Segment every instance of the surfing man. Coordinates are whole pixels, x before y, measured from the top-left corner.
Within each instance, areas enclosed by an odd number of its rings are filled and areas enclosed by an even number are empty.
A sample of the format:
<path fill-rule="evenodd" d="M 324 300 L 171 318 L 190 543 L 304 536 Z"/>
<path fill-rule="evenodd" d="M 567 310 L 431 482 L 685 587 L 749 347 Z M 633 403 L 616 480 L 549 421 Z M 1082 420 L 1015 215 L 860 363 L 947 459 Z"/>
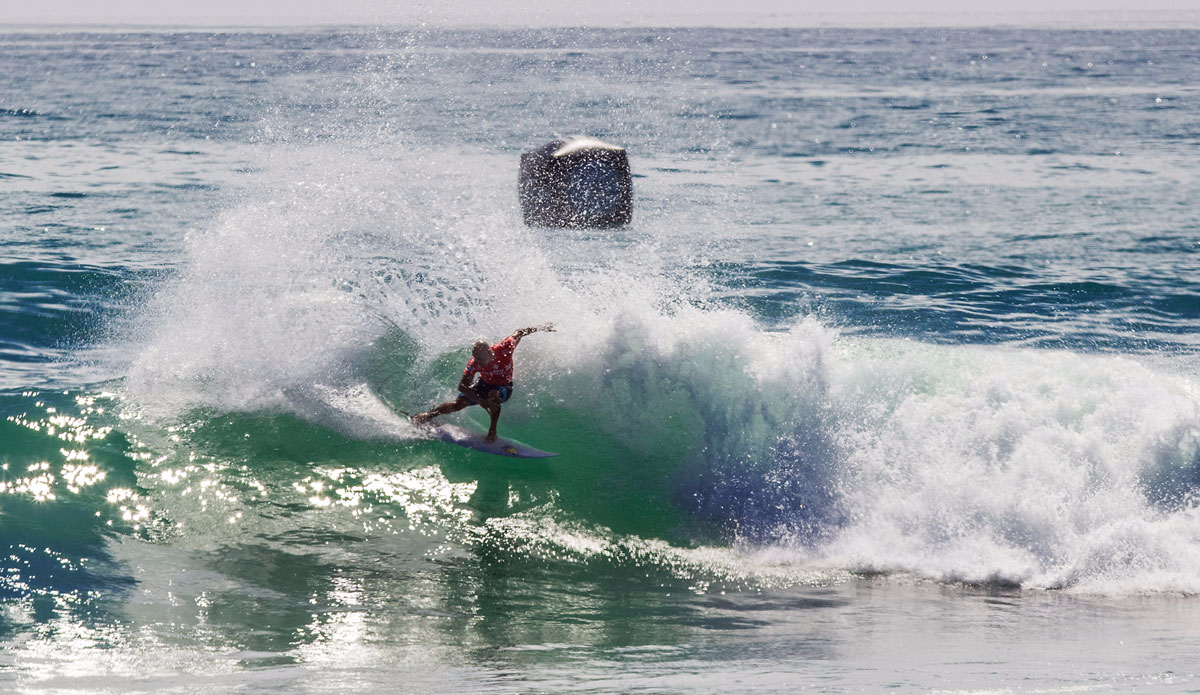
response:
<path fill-rule="evenodd" d="M 485 441 L 494 442 L 497 437 L 497 424 L 502 404 L 510 398 L 513 388 L 513 353 L 523 337 L 535 332 L 554 332 L 553 323 L 545 326 L 522 328 L 493 346 L 481 340 L 475 343 L 472 350 L 472 357 L 468 362 L 458 385 L 459 396 L 454 400 L 443 403 L 427 412 L 413 416 L 413 422 L 424 425 L 437 416 L 456 412 L 473 404 L 483 407 L 491 417 L 490 426 Z"/>

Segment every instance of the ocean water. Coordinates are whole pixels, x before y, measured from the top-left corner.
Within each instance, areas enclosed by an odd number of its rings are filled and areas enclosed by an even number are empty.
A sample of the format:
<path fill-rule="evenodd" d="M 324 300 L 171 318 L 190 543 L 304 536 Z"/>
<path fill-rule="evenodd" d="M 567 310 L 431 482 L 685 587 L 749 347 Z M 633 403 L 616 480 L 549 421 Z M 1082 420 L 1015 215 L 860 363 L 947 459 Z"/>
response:
<path fill-rule="evenodd" d="M 906 692 L 983 693 L 1197 692 L 1200 639 L 1200 94 L 1200 32 L 989 29 L 70 31 L 28 30 L 0 33 L 0 553 L 0 685 L 13 693 Z M 628 147 L 635 178 L 634 224 L 614 231 L 525 228 L 515 195 L 519 154 L 561 134 L 590 133 Z M 550 320 L 558 332 L 528 336 L 517 351 L 517 390 L 501 417 L 500 433 L 561 454 L 555 459 L 516 462 L 427 440 L 398 414 L 448 398 L 473 341 Z M 452 417 L 479 430 L 487 424 L 477 408 Z"/>

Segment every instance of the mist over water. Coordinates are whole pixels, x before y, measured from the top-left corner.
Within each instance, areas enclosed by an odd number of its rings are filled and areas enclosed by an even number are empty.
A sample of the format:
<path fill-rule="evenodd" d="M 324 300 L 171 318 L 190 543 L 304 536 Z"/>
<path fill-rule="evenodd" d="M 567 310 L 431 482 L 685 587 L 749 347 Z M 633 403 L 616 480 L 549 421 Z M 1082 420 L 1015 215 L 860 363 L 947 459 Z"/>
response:
<path fill-rule="evenodd" d="M 142 689 L 154 677 L 181 692 L 252 682 L 260 690 L 367 691 L 403 677 L 519 693 L 504 669 L 515 669 L 538 688 L 624 676 L 692 691 L 694 672 L 782 690 L 765 672 L 818 678 L 810 663 L 865 664 L 837 687 L 877 686 L 876 669 L 899 681 L 909 665 L 853 626 L 876 614 L 897 645 L 941 620 L 928 601 L 962 607 L 958 630 L 986 639 L 994 625 L 978 598 L 1021 612 L 1004 633 L 1032 655 L 1058 639 L 1046 625 L 1062 620 L 1103 637 L 1062 647 L 1063 658 L 1081 669 L 1123 631 L 1186 631 L 1200 571 L 1200 378 L 1196 358 L 1198 220 L 1191 210 L 1191 32 L 565 30 L 561 31 L 4 36 L 16 88 L 1 93 L 0 132 L 25 161 L 0 165 L 11 195 L 0 211 L 18 233 L 3 241 L 2 337 L 0 518 L 7 546 L 3 659 L 22 687 Z M 576 131 L 628 145 L 635 176 L 635 222 L 625 229 L 564 231 L 523 226 L 515 192 L 519 152 Z M 541 463 L 506 461 L 427 440 L 401 416 L 449 398 L 473 343 L 550 321 L 558 331 L 527 336 L 517 352 L 517 390 L 502 416 L 500 433 L 561 454 Z M 1149 653 L 1133 653 L 1127 671 L 1088 681 L 1039 670 L 1035 687 L 1173 685 Z M 977 650 L 928 637 L 926 654 L 942 654 L 963 687 L 996 683 Z M 1150 596 L 1149 615 L 1096 626 L 1081 605 L 1124 606 Z M 51 649 L 75 642 L 43 663 L 21 640 Z M 483 430 L 484 415 L 470 409 L 454 421 Z M 96 656 L 111 647 L 137 669 Z"/>

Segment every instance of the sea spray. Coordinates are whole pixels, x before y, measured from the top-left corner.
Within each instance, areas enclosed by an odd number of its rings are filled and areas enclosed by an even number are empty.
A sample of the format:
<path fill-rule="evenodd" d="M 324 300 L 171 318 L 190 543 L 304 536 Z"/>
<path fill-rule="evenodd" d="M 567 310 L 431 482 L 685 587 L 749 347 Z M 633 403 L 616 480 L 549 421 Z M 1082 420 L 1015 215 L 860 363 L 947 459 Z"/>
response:
<path fill-rule="evenodd" d="M 140 342 L 126 382 L 131 393 L 235 409 L 285 405 L 284 389 L 320 383 L 345 385 L 355 380 L 362 353 L 392 322 L 401 321 L 418 339 L 442 349 L 457 335 L 479 333 L 478 321 L 487 321 L 486 303 L 499 287 L 485 287 L 484 252 L 492 220 L 466 219 L 452 211 L 469 196 L 471 187 L 432 186 L 424 160 L 406 159 L 407 170 L 391 160 L 363 159 L 364 153 L 343 145 L 318 147 L 287 156 L 277 153 L 257 189 L 208 227 L 189 236 L 185 264 L 140 313 Z M 408 183 L 402 194 L 390 183 L 399 179 Z M 526 243 L 516 245 L 527 254 L 533 249 Z M 500 252 L 497 262 L 515 260 Z"/>

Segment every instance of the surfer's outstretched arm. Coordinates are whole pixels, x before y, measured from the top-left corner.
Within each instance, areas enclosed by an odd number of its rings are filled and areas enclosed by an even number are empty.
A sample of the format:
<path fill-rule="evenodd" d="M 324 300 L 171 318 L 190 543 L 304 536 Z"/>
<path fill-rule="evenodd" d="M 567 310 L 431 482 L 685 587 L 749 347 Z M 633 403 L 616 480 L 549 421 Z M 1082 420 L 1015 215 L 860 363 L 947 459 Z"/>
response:
<path fill-rule="evenodd" d="M 548 323 L 541 326 L 522 328 L 514 332 L 511 337 L 518 343 L 525 336 L 535 332 L 555 332 L 554 323 Z"/>

